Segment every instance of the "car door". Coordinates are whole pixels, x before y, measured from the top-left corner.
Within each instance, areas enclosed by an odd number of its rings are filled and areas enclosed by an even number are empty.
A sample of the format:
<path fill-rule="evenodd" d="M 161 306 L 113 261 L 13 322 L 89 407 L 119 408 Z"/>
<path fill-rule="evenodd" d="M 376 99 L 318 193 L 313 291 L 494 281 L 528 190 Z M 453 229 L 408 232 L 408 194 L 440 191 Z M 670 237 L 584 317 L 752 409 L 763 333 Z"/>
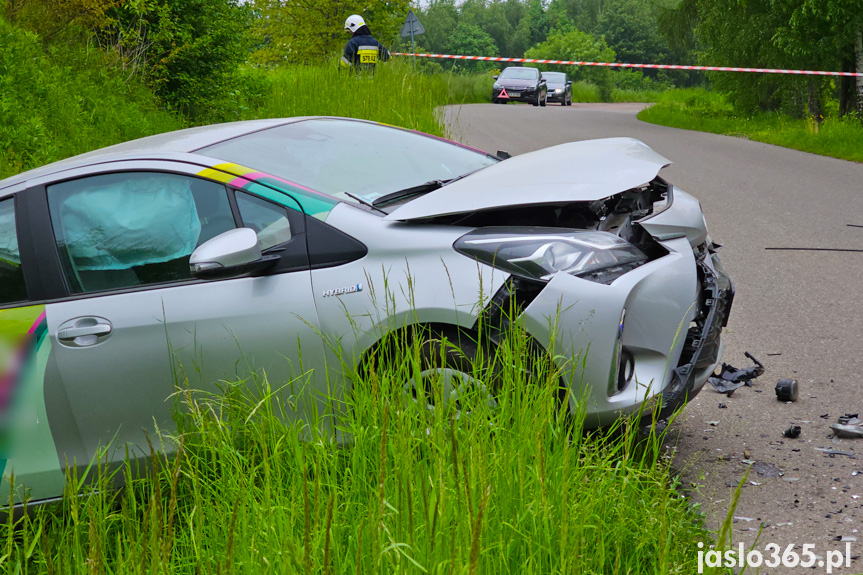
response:
<path fill-rule="evenodd" d="M 133 456 L 147 457 L 147 437 L 153 437 L 156 429 L 173 429 L 172 409 L 177 408 L 175 391 L 185 388 L 220 393 L 220 382 L 244 380 L 253 385 L 265 376 L 273 388 L 285 386 L 296 409 L 288 416 L 307 420 L 326 410 L 325 385 L 310 369 L 322 365 L 323 351 L 311 286 L 302 210 L 289 196 L 281 194 L 279 204 L 195 175 L 200 168 L 157 162 L 139 162 L 115 166 L 111 172 L 92 174 L 46 185 L 35 192 L 45 195 L 56 254 L 68 296 L 48 305 L 47 328 L 54 352 L 46 383 L 49 418 L 74 421 L 78 436 L 64 445 L 66 460 L 82 465 L 110 441 L 110 459 L 122 460 L 128 446 Z M 265 252 L 281 255 L 270 275 L 205 281 L 191 277 L 188 258 L 197 246 L 223 232 L 242 225 L 255 229 Z"/>
<path fill-rule="evenodd" d="M 40 499 L 61 495 L 65 484 L 51 428 L 46 415 L 43 384 L 51 347 L 46 328 L 46 309 L 40 289 L 27 279 L 32 279 L 38 263 L 28 251 L 27 233 L 21 233 L 25 219 L 22 214 L 23 193 L 0 197 L 0 475 L 0 506 L 9 502 L 11 480 L 15 476 L 17 486 L 26 481 L 31 499 Z M 20 502 L 25 496 L 25 491 L 15 488 L 12 503 Z"/>

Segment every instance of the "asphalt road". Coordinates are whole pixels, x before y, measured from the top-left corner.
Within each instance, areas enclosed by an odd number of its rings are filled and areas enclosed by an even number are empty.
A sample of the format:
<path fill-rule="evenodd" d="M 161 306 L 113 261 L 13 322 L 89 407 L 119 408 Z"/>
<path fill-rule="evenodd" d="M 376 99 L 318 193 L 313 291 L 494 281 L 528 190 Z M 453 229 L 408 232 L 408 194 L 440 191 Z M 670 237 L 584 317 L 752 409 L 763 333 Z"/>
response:
<path fill-rule="evenodd" d="M 702 202 L 712 239 L 726 246 L 719 253 L 738 290 L 726 335 L 725 361 L 740 368 L 752 364 L 742 353 L 749 351 L 766 364 L 766 374 L 728 399 L 707 386 L 676 422 L 667 448 L 677 450 L 675 463 L 707 516 L 708 527 L 716 528 L 726 513 L 734 487 L 748 467 L 744 460 L 755 461 L 735 514 L 734 539 L 752 545 L 761 524 L 766 526 L 754 547 L 763 551 L 767 544 L 814 544 L 814 553 L 823 557 L 831 549 L 846 549 L 835 537 L 853 537 L 852 556 L 863 556 L 863 440 L 831 440 L 829 424 L 845 413 L 863 412 L 863 313 L 863 226 L 863 210 L 863 165 L 736 138 L 656 126 L 636 120 L 639 104 L 576 104 L 571 107 L 486 104 L 447 108 L 445 116 L 455 138 L 477 148 L 522 153 L 570 141 L 619 136 L 636 137 L 675 163 L 661 172 L 667 180 L 697 197 Z M 781 378 L 796 378 L 800 384 L 800 399 L 792 404 L 777 401 L 773 386 Z M 862 252 L 770 251 L 766 247 L 790 247 L 858 249 Z M 863 573 L 862 557 L 833 573 Z M 801 425 L 802 433 L 798 439 L 783 438 L 783 431 L 791 425 Z M 826 569 L 778 569 L 782 573 L 826 573 Z M 828 448 L 855 454 L 828 456 L 814 448 Z"/>

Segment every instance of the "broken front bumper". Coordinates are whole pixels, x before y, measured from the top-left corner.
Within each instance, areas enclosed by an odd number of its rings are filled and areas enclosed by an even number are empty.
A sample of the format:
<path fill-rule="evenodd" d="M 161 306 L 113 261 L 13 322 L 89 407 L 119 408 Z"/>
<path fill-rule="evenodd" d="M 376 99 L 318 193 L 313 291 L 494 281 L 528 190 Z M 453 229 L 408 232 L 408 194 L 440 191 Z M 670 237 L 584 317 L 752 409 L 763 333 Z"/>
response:
<path fill-rule="evenodd" d="M 599 284 L 567 274 L 557 274 L 524 310 L 522 317 L 526 330 L 557 358 L 563 381 L 570 388 L 569 400 L 572 411 L 585 409 L 587 426 L 608 425 L 620 415 L 653 408 L 658 401 L 662 402 L 661 416 L 665 416 L 699 391 L 720 361 L 722 349 L 721 332 L 727 320 L 733 296 L 733 288 L 716 255 L 704 250 L 694 252 L 690 242 L 681 235 L 660 242 L 669 253 L 624 275 L 609 285 Z M 622 361 L 631 362 L 632 378 L 620 375 Z"/>

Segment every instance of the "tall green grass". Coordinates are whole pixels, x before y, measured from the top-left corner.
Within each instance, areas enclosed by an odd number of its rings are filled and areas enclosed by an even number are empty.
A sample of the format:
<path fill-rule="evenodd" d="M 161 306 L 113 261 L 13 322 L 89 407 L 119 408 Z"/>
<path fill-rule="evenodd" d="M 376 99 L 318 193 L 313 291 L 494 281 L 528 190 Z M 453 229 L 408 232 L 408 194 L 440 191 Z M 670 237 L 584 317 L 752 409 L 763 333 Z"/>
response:
<path fill-rule="evenodd" d="M 153 438 L 178 454 L 171 460 L 153 451 L 150 477 L 136 478 L 130 465 L 121 471 L 127 483 L 121 492 L 110 491 L 107 473 L 100 473 L 87 497 L 67 496 L 58 509 L 40 508 L 0 528 L 0 567 L 8 573 L 190 573 L 518 573 L 522 574 L 577 573 L 640 574 L 695 573 L 698 540 L 706 537 L 686 502 L 670 483 L 665 461 L 659 456 L 661 436 L 638 440 L 632 422 L 621 422 L 615 434 L 586 434 L 579 416 L 567 416 L 559 395 L 559 371 L 546 359 L 531 360 L 526 337 L 513 330 L 498 353 L 477 358 L 471 375 L 485 382 L 496 382 L 495 405 L 480 386 L 445 403 L 442 380 L 431 376 L 416 394 L 406 392 L 406 382 L 420 381 L 421 372 L 455 351 L 450 340 L 429 332 L 389 340 L 374 362 L 366 362 L 345 402 L 333 406 L 345 443 L 317 433 L 319 420 L 306 427 L 284 423 L 293 401 L 284 382 L 269 382 L 265 374 L 224 384 L 224 394 L 208 395 L 180 386 L 177 396 L 181 403 L 179 432 Z"/>
<path fill-rule="evenodd" d="M 355 74 L 339 68 L 337 60 L 323 65 L 278 68 L 265 72 L 271 84 L 270 92 L 257 107 L 249 107 L 243 116 L 247 118 L 282 117 L 316 115 L 349 117 L 367 119 L 439 135 L 443 134 L 443 127 L 437 114 L 438 107 L 451 103 L 461 103 L 477 101 L 481 97 L 488 99 L 491 88 L 489 83 L 479 96 L 479 86 L 486 83 L 484 78 L 443 73 L 432 75 L 414 73 L 409 63 L 401 60 L 394 60 L 378 65 L 375 74 Z"/>
<path fill-rule="evenodd" d="M 670 90 L 663 94 L 657 104 L 640 112 L 638 118 L 644 121 L 661 125 L 740 137 L 808 152 L 859 162 L 863 162 L 863 126 L 858 119 L 828 118 L 819 123 L 810 118 L 795 118 L 779 113 L 764 113 L 748 116 L 739 114 L 723 94 L 702 89 Z"/>

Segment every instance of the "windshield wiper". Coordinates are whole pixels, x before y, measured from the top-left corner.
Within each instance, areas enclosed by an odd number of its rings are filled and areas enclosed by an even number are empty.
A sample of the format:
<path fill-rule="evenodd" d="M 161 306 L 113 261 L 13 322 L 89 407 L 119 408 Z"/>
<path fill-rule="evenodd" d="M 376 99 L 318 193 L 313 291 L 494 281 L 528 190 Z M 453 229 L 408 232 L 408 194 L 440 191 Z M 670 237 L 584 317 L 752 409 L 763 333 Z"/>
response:
<path fill-rule="evenodd" d="M 373 204 L 353 194 L 348 192 L 344 192 L 346 196 L 350 197 L 361 204 L 366 206 L 372 209 L 385 215 L 389 215 L 382 210 L 378 208 Z"/>
<path fill-rule="evenodd" d="M 439 189 L 451 180 L 438 180 L 429 181 L 419 185 L 407 188 L 390 193 L 377 198 L 372 202 L 374 206 L 379 206 L 412 196 L 427 193 Z"/>
<path fill-rule="evenodd" d="M 461 179 L 489 166 L 481 166 L 481 167 L 452 178 L 443 180 L 438 179 L 429 181 L 419 185 L 407 188 L 390 193 L 375 199 L 372 203 L 375 207 L 393 202 L 401 199 L 434 191 Z"/>

